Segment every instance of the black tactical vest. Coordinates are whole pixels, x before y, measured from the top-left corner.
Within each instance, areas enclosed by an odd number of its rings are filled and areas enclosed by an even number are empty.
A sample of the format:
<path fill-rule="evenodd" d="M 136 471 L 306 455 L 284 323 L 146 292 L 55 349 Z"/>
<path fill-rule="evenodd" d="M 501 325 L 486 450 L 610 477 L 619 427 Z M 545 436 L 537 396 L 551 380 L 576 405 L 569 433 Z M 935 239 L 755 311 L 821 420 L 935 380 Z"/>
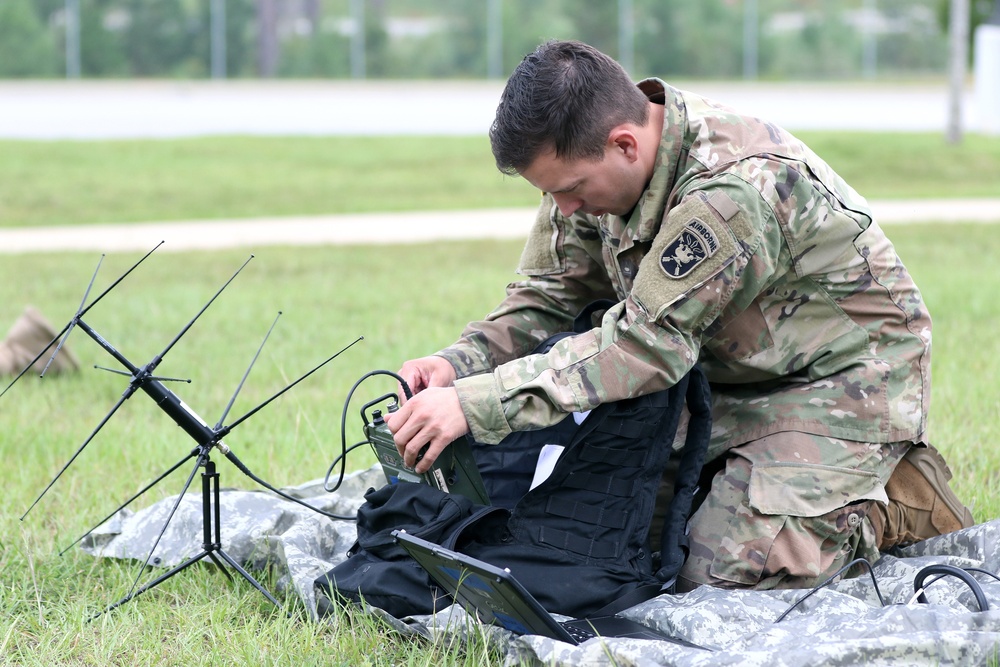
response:
<path fill-rule="evenodd" d="M 598 407 L 583 421 L 547 479 L 524 494 L 505 518 L 490 513 L 450 537 L 451 548 L 506 568 L 549 610 L 574 616 L 610 611 L 608 603 L 618 599 L 631 600 L 629 596 L 639 589 L 669 592 L 686 556 L 686 525 L 710 430 L 707 381 L 697 368 L 671 389 Z M 685 399 L 691 404 L 692 419 L 682 457 L 672 507 L 668 512 L 657 565 L 649 550 L 648 535 L 661 478 L 667 463 Z"/>

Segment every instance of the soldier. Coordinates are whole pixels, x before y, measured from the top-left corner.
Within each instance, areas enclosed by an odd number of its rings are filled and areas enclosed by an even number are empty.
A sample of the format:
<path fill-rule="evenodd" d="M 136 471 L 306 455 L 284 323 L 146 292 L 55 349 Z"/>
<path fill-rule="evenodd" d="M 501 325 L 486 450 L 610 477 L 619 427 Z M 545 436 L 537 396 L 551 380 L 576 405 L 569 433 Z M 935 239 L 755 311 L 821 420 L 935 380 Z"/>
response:
<path fill-rule="evenodd" d="M 948 487 L 949 470 L 927 440 L 930 375 L 931 321 L 920 293 L 863 199 L 806 146 L 783 129 L 652 78 L 634 84 L 615 60 L 582 43 L 552 41 L 525 57 L 506 84 L 490 134 L 495 161 L 503 173 L 520 175 L 544 194 L 519 265 L 524 281 L 509 285 L 506 299 L 483 321 L 470 323 L 458 341 L 434 355 L 404 363 L 400 373 L 416 393 L 387 423 L 408 466 L 429 445 L 416 470 L 425 470 L 446 444 L 468 431 L 479 442 L 496 443 L 511 432 L 546 427 L 572 412 L 669 388 L 698 362 L 713 385 L 713 432 L 708 454 L 711 488 L 690 522 L 691 549 L 678 590 L 706 584 L 729 588 L 811 587 L 857 556 L 875 560 L 880 550 L 969 526 L 973 516 Z M 541 339 L 571 327 L 575 312 L 599 297 L 617 302 L 590 332 L 562 340 L 544 355 L 528 354 Z"/>

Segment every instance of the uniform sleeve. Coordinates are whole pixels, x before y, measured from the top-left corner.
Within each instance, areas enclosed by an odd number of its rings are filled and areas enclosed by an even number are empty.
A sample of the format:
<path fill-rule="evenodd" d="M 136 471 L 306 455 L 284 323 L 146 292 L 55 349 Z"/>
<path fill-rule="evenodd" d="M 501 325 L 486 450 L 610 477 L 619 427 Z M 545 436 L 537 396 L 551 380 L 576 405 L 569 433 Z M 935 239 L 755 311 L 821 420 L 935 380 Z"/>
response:
<path fill-rule="evenodd" d="M 552 334 L 571 330 L 575 316 L 590 302 L 604 298 L 617 300 L 603 264 L 600 238 L 596 221 L 585 216 L 562 217 L 550 196 L 544 195 L 517 270 L 525 279 L 508 285 L 505 299 L 484 320 L 470 323 L 455 343 L 437 353 L 453 364 L 459 378 L 492 370 L 498 366 L 527 355 Z"/>
<path fill-rule="evenodd" d="M 589 410 L 600 404 L 665 389 L 676 383 L 697 362 L 704 332 L 726 306 L 747 307 L 767 282 L 781 239 L 771 210 L 761 199 L 758 192 L 735 178 L 688 194 L 667 213 L 640 266 L 628 297 L 606 313 L 600 327 L 586 333 L 561 340 L 546 355 L 532 355 L 503 363 L 490 373 L 461 379 L 455 383 L 475 440 L 494 444 L 513 431 L 540 428 L 560 420 L 567 412 Z"/>

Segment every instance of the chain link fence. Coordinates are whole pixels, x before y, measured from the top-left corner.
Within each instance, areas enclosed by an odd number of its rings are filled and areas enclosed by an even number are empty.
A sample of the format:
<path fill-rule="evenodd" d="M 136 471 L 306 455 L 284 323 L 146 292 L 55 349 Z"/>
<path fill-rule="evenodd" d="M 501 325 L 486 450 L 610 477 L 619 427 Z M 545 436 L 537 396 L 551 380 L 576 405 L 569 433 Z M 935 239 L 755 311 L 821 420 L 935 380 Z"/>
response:
<path fill-rule="evenodd" d="M 127 78 L 132 77 L 221 78 L 456 79 L 503 78 L 527 52 L 544 39 L 581 39 L 617 57 L 636 78 L 652 75 L 674 78 L 785 80 L 890 79 L 946 76 L 948 65 L 948 0 L 579 0 L 224 0 L 1 0 L 0 5 L 0 78 Z M 973 26 L 993 11 L 993 0 L 972 0 Z"/>

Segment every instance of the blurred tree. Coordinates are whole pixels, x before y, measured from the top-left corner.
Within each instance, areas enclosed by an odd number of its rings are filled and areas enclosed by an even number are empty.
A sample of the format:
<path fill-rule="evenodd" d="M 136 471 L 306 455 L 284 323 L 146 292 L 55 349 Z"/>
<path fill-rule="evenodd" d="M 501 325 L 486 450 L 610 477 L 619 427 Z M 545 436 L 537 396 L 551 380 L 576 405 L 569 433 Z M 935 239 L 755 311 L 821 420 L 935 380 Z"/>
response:
<path fill-rule="evenodd" d="M 946 61 L 948 0 L 755 0 L 759 12 L 758 71 L 760 78 L 838 78 L 860 76 L 864 57 L 862 32 L 868 25 L 877 31 L 877 63 L 882 76 L 911 72 L 944 74 Z M 80 0 L 83 76 L 209 76 L 210 31 L 208 15 L 211 0 Z M 484 0 L 363 0 L 366 70 L 369 78 L 433 77 L 442 78 L 486 76 L 487 4 Z M 227 71 L 232 77 L 257 75 L 351 77 L 350 0 L 227 0 Z M 743 71 L 743 20 L 748 0 L 630 0 L 635 23 L 633 77 L 655 75 L 667 78 L 741 78 Z M 507 73 L 543 40 L 555 38 L 581 39 L 619 57 L 618 0 L 497 0 L 502 13 L 502 73 Z M 32 76 L 50 76 L 63 72 L 65 0 L 1 0 L 0 73 L 29 70 Z M 273 8 L 272 42 L 258 42 L 261 7 Z M 992 10 L 992 0 L 971 0 L 974 27 Z M 258 66 L 270 52 L 273 70 Z M 867 8 L 877 11 L 877 22 L 862 11 Z"/>
<path fill-rule="evenodd" d="M 614 57 L 620 57 L 618 22 L 618 0 L 560 0 L 557 10 L 567 16 L 572 20 L 574 38 L 587 43 Z"/>
<path fill-rule="evenodd" d="M 969 20 L 970 24 L 968 53 L 970 62 L 974 59 L 973 46 L 976 28 L 988 20 L 994 10 L 996 0 L 970 0 L 970 13 Z M 938 24 L 945 33 L 949 30 L 950 16 L 950 0 L 937 0 L 936 9 Z"/>
<path fill-rule="evenodd" d="M 81 72 L 83 76 L 106 77 L 125 77 L 131 73 L 125 47 L 125 38 L 130 20 L 127 8 L 121 0 L 80 0 L 81 40 Z"/>
<path fill-rule="evenodd" d="M 637 0 L 635 13 L 642 18 L 637 20 L 636 41 L 636 69 L 663 77 L 703 77 L 716 78 L 725 77 L 738 78 L 742 73 L 742 42 L 743 26 L 742 3 L 735 3 L 728 0 L 703 0 L 696 4 L 678 0 Z"/>
<path fill-rule="evenodd" d="M 683 71 L 684 49 L 681 39 L 681 28 L 679 18 L 683 8 L 678 0 L 639 0 L 636 4 L 636 13 L 644 18 L 638 21 L 635 39 L 636 45 L 636 72 L 633 77 L 654 76 L 667 79 L 676 77 Z"/>
<path fill-rule="evenodd" d="M 802 4 L 796 10 L 782 15 L 783 21 L 771 22 L 770 29 L 764 28 L 765 38 L 772 50 L 765 61 L 766 65 L 765 75 L 779 79 L 823 79 L 846 78 L 859 75 L 862 49 L 862 37 L 857 28 L 849 23 L 842 7 L 837 3 L 826 0 L 813 0 Z"/>
<path fill-rule="evenodd" d="M 349 50 L 349 40 L 339 34 L 318 32 L 314 34 L 297 36 L 287 39 L 283 44 L 278 73 L 282 77 L 345 78 L 350 75 Z"/>
<path fill-rule="evenodd" d="M 45 77 L 57 75 L 61 71 L 59 51 L 55 46 L 52 36 L 32 6 L 31 0 L 1 0 L 0 5 L 0 77 Z"/>
<path fill-rule="evenodd" d="M 385 0 L 366 0 L 365 19 L 363 28 L 365 36 L 366 64 L 366 75 L 373 78 L 381 78 L 393 75 L 390 66 L 390 46 L 388 33 L 386 27 L 387 8 Z"/>
<path fill-rule="evenodd" d="M 572 16 L 566 16 L 559 5 L 560 0 L 549 0 L 545 2 L 534 2 L 530 0 L 503 0 L 503 59 L 505 76 L 512 71 L 523 58 L 541 43 L 549 39 L 568 39 L 577 37 Z"/>
<path fill-rule="evenodd" d="M 470 3 L 464 0 L 443 0 L 441 8 L 447 19 L 444 31 L 430 38 L 426 53 L 427 59 L 425 75 L 431 77 L 450 77 L 479 78 L 485 76 L 487 72 L 486 60 L 487 26 L 487 2 Z"/>
<path fill-rule="evenodd" d="M 226 72 L 228 77 L 236 77 L 250 75 L 254 73 L 251 67 L 254 13 L 253 0 L 225 0 L 225 16 Z M 204 63 L 204 75 L 208 75 L 210 67 L 211 31 L 210 15 L 211 5 L 210 0 L 199 0 L 194 12 L 197 22 L 191 42 L 194 58 L 200 63 Z"/>
<path fill-rule="evenodd" d="M 861 44 L 861 36 L 855 27 L 848 23 L 835 2 L 821 2 L 815 11 L 809 13 L 799 46 L 800 53 L 807 54 L 812 53 L 812 58 L 789 58 L 788 70 L 793 77 L 810 78 L 846 78 L 857 74 Z"/>
<path fill-rule="evenodd" d="M 947 24 L 937 22 L 933 7 L 913 3 L 912 0 L 878 0 L 878 7 L 886 23 L 886 32 L 878 38 L 878 59 L 880 69 L 895 76 L 907 72 L 918 74 L 947 71 L 948 58 L 948 39 L 934 39 L 947 35 Z"/>
<path fill-rule="evenodd" d="M 193 45 L 198 26 L 197 18 L 186 12 L 182 0 L 126 0 L 125 5 L 128 12 L 129 22 L 124 34 L 124 45 L 131 73 L 138 76 L 179 75 L 183 62 L 194 57 Z"/>

